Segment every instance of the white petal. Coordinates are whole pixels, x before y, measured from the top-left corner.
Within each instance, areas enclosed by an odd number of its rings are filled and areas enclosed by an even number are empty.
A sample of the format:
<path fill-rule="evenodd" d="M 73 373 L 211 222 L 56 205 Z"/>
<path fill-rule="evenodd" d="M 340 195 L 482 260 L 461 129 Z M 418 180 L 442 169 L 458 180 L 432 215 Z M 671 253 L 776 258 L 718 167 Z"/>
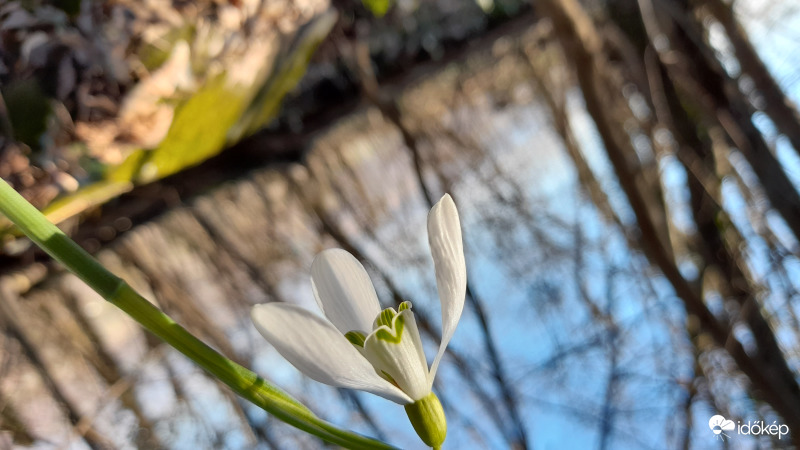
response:
<path fill-rule="evenodd" d="M 438 368 L 439 363 L 446 347 L 452 337 L 462 313 L 466 291 L 466 269 L 460 223 L 457 209 L 450 195 L 446 194 L 432 208 L 428 217 L 428 228 L 429 242 L 434 262 L 438 290 L 441 304 L 442 320 L 442 340 L 437 354 L 432 364 L 429 377 L 432 382 Z"/>
<path fill-rule="evenodd" d="M 329 249 L 318 254 L 312 264 L 311 270 L 312 286 L 316 300 L 321 309 L 330 322 L 344 334 L 350 331 L 361 331 L 367 333 L 371 331 L 373 321 L 380 312 L 380 307 L 374 287 L 365 270 L 359 261 L 349 253 L 341 249 Z"/>
<path fill-rule="evenodd" d="M 427 364 L 413 313 L 410 309 L 401 312 L 394 317 L 392 329 L 384 325 L 378 328 L 366 338 L 364 345 L 364 354 L 376 369 L 390 375 L 397 385 L 415 401 L 423 398 L 431 392 L 431 386 L 429 381 Z M 397 330 L 402 325 L 398 342 L 379 338 L 379 332 L 387 333 L 391 336 L 398 337 Z"/>
<path fill-rule="evenodd" d="M 328 321 L 296 305 L 281 303 L 270 303 L 254 306 L 251 312 L 251 317 L 256 328 L 262 335 L 284 358 L 305 375 L 319 382 L 338 387 L 357 389 L 372 393 L 401 404 L 411 403 L 411 398 L 398 388 L 376 374 L 372 366 L 340 332 Z"/>

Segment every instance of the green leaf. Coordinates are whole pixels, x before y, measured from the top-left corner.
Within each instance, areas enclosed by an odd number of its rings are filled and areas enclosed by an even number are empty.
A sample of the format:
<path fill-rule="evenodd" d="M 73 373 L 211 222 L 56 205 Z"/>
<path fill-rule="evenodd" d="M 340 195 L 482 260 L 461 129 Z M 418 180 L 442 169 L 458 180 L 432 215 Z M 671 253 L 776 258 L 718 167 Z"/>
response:
<path fill-rule="evenodd" d="M 47 128 L 47 121 L 51 112 L 50 101 L 35 79 L 26 79 L 13 82 L 2 88 L 2 95 L 5 101 L 14 136 L 18 140 L 26 144 L 35 151 L 40 149 L 40 138 Z"/>

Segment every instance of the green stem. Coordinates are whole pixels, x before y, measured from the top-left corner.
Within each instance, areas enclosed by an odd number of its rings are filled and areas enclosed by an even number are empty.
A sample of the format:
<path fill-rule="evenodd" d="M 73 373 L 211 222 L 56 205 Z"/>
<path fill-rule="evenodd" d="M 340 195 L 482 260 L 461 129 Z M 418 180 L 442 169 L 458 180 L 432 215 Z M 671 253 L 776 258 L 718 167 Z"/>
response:
<path fill-rule="evenodd" d="M 390 449 L 395 448 L 379 441 L 340 429 L 318 417 L 306 407 L 286 393 L 249 370 L 226 358 L 194 336 L 131 288 L 125 281 L 111 273 L 81 247 L 68 237 L 2 179 L 0 179 L 0 210 L 34 242 L 81 279 L 104 298 L 124 311 L 148 330 L 185 355 L 228 386 L 238 394 L 286 423 L 334 444 L 353 449 Z"/>

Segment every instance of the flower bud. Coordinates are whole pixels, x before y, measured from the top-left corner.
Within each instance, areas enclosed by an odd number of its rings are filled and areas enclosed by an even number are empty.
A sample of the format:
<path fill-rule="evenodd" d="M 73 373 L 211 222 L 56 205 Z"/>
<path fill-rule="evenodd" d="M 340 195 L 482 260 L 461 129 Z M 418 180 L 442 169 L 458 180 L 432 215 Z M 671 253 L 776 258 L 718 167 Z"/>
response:
<path fill-rule="evenodd" d="M 439 449 L 444 441 L 446 437 L 447 428 L 446 419 L 442 406 L 437 396 L 432 392 L 414 403 L 405 405 L 405 409 L 410 420 L 416 432 L 423 442 L 435 449 Z"/>

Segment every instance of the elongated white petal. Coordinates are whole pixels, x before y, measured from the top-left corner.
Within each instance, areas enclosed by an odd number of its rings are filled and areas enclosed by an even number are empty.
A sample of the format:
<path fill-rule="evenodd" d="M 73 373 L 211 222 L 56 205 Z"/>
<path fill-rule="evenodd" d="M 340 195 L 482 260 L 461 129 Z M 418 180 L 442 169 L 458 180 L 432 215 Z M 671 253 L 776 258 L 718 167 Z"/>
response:
<path fill-rule="evenodd" d="M 447 345 L 452 337 L 462 313 L 466 291 L 466 270 L 460 222 L 455 204 L 449 194 L 445 194 L 432 208 L 428 217 L 428 236 L 435 267 L 436 280 L 441 304 L 442 320 L 442 338 L 439 349 L 430 369 L 431 384 L 438 368 L 439 363 Z"/>
<path fill-rule="evenodd" d="M 341 249 L 329 249 L 318 254 L 312 264 L 311 270 L 312 286 L 316 300 L 324 314 L 342 334 L 356 330 L 368 333 L 372 328 L 373 319 L 380 313 L 380 307 L 374 287 L 369 277 L 361 263 L 349 253 Z"/>
<path fill-rule="evenodd" d="M 256 328 L 262 335 L 284 358 L 305 375 L 319 382 L 334 386 L 361 390 L 375 394 L 400 404 L 411 403 L 412 399 L 398 388 L 376 374 L 372 366 L 330 322 L 296 305 L 281 303 L 271 303 L 255 306 L 251 312 L 251 317 Z"/>
<path fill-rule="evenodd" d="M 398 386 L 415 401 L 427 396 L 431 391 L 428 375 L 428 369 L 419 334 L 412 311 L 408 309 L 401 312 L 394 317 L 391 328 L 385 325 L 378 327 L 366 339 L 364 345 L 364 354 L 375 369 L 391 377 Z"/>

